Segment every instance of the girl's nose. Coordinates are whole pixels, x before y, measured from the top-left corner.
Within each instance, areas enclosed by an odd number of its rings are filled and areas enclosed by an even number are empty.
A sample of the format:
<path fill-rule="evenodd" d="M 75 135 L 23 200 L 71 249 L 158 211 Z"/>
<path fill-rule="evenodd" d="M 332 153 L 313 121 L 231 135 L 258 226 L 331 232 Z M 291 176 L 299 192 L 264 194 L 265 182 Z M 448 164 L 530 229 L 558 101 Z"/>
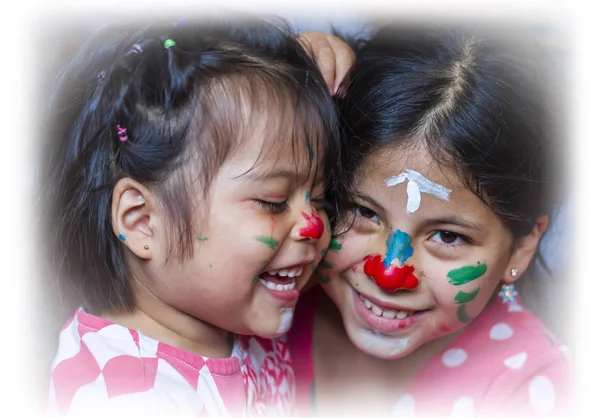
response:
<path fill-rule="evenodd" d="M 364 269 L 364 273 L 371 278 L 383 290 L 387 292 L 394 292 L 400 290 L 412 290 L 416 289 L 419 283 L 418 279 L 414 274 L 414 266 L 405 264 L 400 266 L 386 263 L 381 255 L 369 256 L 365 257 Z"/>
<path fill-rule="evenodd" d="M 302 217 L 294 228 L 293 235 L 298 239 L 319 240 L 322 236 L 324 232 L 324 224 L 322 220 L 314 208 L 312 208 L 310 215 L 303 211 L 301 213 L 301 217 Z"/>

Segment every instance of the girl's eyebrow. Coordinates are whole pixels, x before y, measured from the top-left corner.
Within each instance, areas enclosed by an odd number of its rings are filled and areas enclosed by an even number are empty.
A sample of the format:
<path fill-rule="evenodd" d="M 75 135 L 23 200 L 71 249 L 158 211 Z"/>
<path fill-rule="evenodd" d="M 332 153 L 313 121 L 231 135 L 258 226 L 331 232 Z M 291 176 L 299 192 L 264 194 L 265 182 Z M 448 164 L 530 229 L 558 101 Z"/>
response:
<path fill-rule="evenodd" d="M 260 181 L 268 179 L 277 178 L 283 178 L 288 179 L 292 181 L 297 178 L 297 174 L 295 171 L 288 169 L 277 169 L 279 170 L 268 171 L 264 171 L 254 170 L 242 176 L 236 178 L 241 178 L 247 180 L 256 181 Z"/>
<path fill-rule="evenodd" d="M 373 206 L 376 210 L 378 213 L 383 214 L 387 212 L 383 207 L 377 200 L 370 196 L 361 192 L 354 192 L 355 196 Z"/>
<path fill-rule="evenodd" d="M 470 221 L 458 215 L 447 216 L 449 217 L 435 218 L 429 219 L 425 222 L 432 224 L 448 224 L 460 226 L 462 227 L 479 231 L 483 231 L 485 229 L 478 224 Z"/>

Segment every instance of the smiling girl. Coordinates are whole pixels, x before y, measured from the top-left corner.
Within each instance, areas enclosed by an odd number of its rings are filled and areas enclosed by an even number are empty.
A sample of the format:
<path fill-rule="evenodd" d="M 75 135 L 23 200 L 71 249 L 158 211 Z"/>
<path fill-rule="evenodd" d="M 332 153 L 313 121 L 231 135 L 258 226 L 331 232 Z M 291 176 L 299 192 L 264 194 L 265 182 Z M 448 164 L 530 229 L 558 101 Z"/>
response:
<path fill-rule="evenodd" d="M 336 158 L 338 140 L 334 104 L 315 64 L 283 21 L 217 16 L 211 20 L 108 27 L 80 49 L 59 80 L 47 124 L 44 169 L 44 211 L 49 243 L 63 290 L 81 305 L 63 327 L 48 381 L 48 412 L 66 416 L 239 416 L 290 413 L 294 398 L 294 378 L 286 345 L 280 338 L 290 327 L 299 293 L 322 256 L 330 237 L 322 199 L 325 176 L 330 170 L 326 155 Z"/>
<path fill-rule="evenodd" d="M 542 58 L 523 32 L 513 44 L 508 36 L 468 29 L 413 27 L 405 23 L 382 28 L 358 50 L 356 62 L 337 93 L 344 142 L 339 185 L 350 185 L 352 200 L 344 206 L 344 194 L 339 194 L 340 205 L 348 208 L 349 230 L 334 240 L 318 274 L 326 296 L 317 287 L 302 303 L 289 339 L 298 382 L 298 399 L 305 412 L 321 415 L 475 416 L 565 413 L 570 373 L 566 349 L 538 319 L 521 305 L 514 284 L 524 276 L 546 227 L 558 180 L 552 152 L 558 152 L 554 117 Z"/>

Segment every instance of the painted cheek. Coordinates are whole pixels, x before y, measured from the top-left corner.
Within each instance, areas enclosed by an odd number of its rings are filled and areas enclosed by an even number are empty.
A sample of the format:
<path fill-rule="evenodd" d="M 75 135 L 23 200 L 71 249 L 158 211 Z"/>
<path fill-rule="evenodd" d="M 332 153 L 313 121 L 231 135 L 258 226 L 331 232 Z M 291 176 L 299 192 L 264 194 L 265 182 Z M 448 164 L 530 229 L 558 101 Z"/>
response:
<path fill-rule="evenodd" d="M 311 215 L 302 212 L 302 216 L 303 216 L 306 222 L 305 226 L 299 231 L 300 237 L 316 240 L 320 239 L 322 236 L 325 228 L 323 222 L 314 209 L 313 208 Z"/>
<path fill-rule="evenodd" d="M 389 292 L 393 292 L 402 289 L 412 290 L 418 286 L 419 282 L 417 278 L 414 274 L 414 266 L 408 265 L 404 265 L 400 267 L 393 265 L 386 267 L 381 255 L 370 256 L 365 257 L 364 272 L 367 276 L 371 277 L 382 290 Z"/>

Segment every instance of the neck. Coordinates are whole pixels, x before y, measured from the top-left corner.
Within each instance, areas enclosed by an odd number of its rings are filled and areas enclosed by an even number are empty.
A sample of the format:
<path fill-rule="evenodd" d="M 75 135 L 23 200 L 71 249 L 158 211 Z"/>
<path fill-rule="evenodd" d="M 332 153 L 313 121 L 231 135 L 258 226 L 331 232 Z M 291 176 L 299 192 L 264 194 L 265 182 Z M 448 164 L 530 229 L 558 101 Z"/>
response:
<path fill-rule="evenodd" d="M 232 348 L 232 339 L 229 332 L 184 313 L 160 300 L 142 285 L 135 285 L 134 290 L 136 297 L 136 308 L 130 312 L 111 312 L 103 314 L 101 316 L 120 325 L 136 330 L 147 336 L 156 340 L 193 353 L 207 357 L 224 358 L 231 356 Z"/>

